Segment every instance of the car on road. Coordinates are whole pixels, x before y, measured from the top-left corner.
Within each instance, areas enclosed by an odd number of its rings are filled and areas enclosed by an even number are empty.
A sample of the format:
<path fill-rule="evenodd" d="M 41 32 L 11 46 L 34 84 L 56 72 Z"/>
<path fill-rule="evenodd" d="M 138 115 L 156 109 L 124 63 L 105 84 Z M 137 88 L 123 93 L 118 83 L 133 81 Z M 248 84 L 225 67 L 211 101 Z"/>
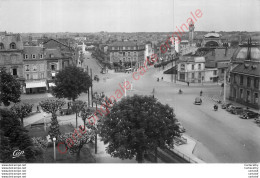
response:
<path fill-rule="evenodd" d="M 202 103 L 202 99 L 200 97 L 196 97 L 195 100 L 194 104 L 197 105 L 201 105 Z"/>
<path fill-rule="evenodd" d="M 233 104 L 231 103 L 223 103 L 221 106 L 222 109 L 226 109 L 231 105 Z"/>
<path fill-rule="evenodd" d="M 260 114 L 252 111 L 250 110 L 246 110 L 241 114 L 240 118 L 247 119 L 255 118 L 259 118 Z"/>
<path fill-rule="evenodd" d="M 99 81 L 99 76 L 98 75 L 94 75 L 94 80 Z"/>
<path fill-rule="evenodd" d="M 243 113 L 244 112 L 244 108 L 243 108 L 239 106 L 233 106 L 231 107 L 230 107 L 229 111 L 233 114 L 237 114 L 235 115 L 239 114 L 239 115 Z"/>

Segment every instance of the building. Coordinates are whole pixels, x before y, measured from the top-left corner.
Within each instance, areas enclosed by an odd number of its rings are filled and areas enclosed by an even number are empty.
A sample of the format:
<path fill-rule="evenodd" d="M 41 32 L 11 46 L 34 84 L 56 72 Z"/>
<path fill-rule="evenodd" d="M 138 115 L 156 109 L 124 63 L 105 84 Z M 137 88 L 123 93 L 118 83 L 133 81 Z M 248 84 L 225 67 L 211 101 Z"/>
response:
<path fill-rule="evenodd" d="M 229 98 L 234 101 L 245 105 L 251 107 L 258 109 L 260 109 L 260 103 L 259 99 L 260 91 L 260 86 L 259 82 L 260 78 L 260 45 L 255 45 L 250 42 L 248 44 L 244 45 L 240 45 L 238 49 L 237 49 L 232 57 L 231 64 L 232 62 L 232 69 L 230 72 L 230 94 Z"/>
<path fill-rule="evenodd" d="M 221 39 L 220 34 L 212 32 L 213 33 L 209 33 L 205 35 L 204 36 L 202 43 L 202 47 L 213 48 L 217 48 L 222 46 L 222 43 Z"/>
<path fill-rule="evenodd" d="M 37 46 L 24 46 L 23 54 L 24 68 L 25 88 L 26 93 L 40 93 L 45 92 L 48 90 L 47 81 L 46 76 L 47 78 L 47 70 L 46 72 L 47 66 L 46 61 L 45 59 L 46 55 L 43 47 Z"/>
<path fill-rule="evenodd" d="M 121 41 L 119 42 L 115 42 L 109 45 L 108 49 L 109 51 L 110 58 L 110 62 L 114 67 L 125 68 L 129 67 L 132 68 L 138 68 L 143 65 L 145 58 L 145 45 L 137 42 L 129 41 Z"/>
<path fill-rule="evenodd" d="M 194 31 L 195 27 L 193 23 L 192 24 L 192 20 L 189 25 L 189 43 L 192 44 L 193 44 L 194 36 Z"/>
<path fill-rule="evenodd" d="M 177 79 L 178 81 L 194 83 L 200 83 L 205 81 L 205 59 L 204 57 L 196 56 L 180 56 L 178 63 L 177 74 Z"/>
<path fill-rule="evenodd" d="M 23 72 L 23 53 L 22 55 L 23 49 L 23 43 L 20 34 L 8 34 L 5 32 L 0 34 L 0 67 L 3 68 L 12 75 L 19 80 L 22 85 L 24 84 Z"/>
<path fill-rule="evenodd" d="M 84 42 L 79 42 L 78 41 L 77 46 L 82 53 L 85 54 L 86 54 L 86 44 L 85 46 Z"/>
<path fill-rule="evenodd" d="M 49 39 L 44 42 L 43 43 L 43 47 L 47 49 L 56 49 L 60 52 L 63 57 L 68 58 L 69 58 L 69 64 L 72 65 L 77 65 L 78 59 L 79 61 L 80 54 L 77 48 L 75 43 L 75 45 L 69 44 L 71 45 L 66 45 L 69 43 L 66 43 L 66 44 L 54 39 Z M 64 43 L 65 42 L 70 40 L 63 39 Z"/>
<path fill-rule="evenodd" d="M 70 65 L 69 64 L 71 59 L 72 58 L 62 55 L 62 52 L 58 49 L 47 49 L 41 46 L 25 46 L 24 49 L 23 53 L 24 67 L 25 89 L 26 93 L 40 93 L 45 92 L 49 90 L 51 86 L 54 86 L 53 79 L 54 81 L 55 77 L 59 71 Z"/>

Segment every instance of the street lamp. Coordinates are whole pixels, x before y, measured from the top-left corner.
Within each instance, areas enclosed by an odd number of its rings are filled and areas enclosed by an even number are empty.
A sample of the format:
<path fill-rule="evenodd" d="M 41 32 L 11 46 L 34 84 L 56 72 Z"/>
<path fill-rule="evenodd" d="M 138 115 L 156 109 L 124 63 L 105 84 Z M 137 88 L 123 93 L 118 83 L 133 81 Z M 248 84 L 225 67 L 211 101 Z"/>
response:
<path fill-rule="evenodd" d="M 55 143 L 56 139 L 57 138 L 53 137 L 53 141 L 54 151 L 54 160 L 56 163 L 56 156 Z"/>

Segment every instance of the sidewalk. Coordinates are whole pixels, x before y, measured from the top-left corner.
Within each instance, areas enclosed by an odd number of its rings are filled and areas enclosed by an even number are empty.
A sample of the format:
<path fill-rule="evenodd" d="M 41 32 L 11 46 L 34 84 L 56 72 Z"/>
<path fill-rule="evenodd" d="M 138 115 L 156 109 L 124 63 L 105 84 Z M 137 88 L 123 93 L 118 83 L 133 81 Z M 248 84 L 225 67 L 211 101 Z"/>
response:
<path fill-rule="evenodd" d="M 205 163 L 204 161 L 200 159 L 195 155 L 194 156 L 193 152 L 196 146 L 197 142 L 196 140 L 185 134 L 183 134 L 183 137 L 187 139 L 187 144 L 179 145 L 180 146 L 174 145 L 174 149 L 169 149 L 172 151 L 188 161 L 192 163 Z"/>
<path fill-rule="evenodd" d="M 166 67 L 164 70 L 156 71 L 156 73 L 152 76 L 156 79 L 157 78 L 161 79 L 160 80 L 160 82 L 164 81 L 163 82 L 173 83 L 177 85 L 181 85 L 188 86 L 186 82 L 176 81 L 175 80 L 175 73 L 173 76 L 173 81 L 172 79 L 172 75 L 170 74 L 164 74 L 162 73 L 171 67 L 170 65 L 170 67 Z M 192 86 L 217 86 L 222 84 L 220 83 L 214 83 L 208 82 L 206 83 L 189 83 L 190 88 Z M 163 78 L 163 80 L 161 80 L 162 76 Z"/>

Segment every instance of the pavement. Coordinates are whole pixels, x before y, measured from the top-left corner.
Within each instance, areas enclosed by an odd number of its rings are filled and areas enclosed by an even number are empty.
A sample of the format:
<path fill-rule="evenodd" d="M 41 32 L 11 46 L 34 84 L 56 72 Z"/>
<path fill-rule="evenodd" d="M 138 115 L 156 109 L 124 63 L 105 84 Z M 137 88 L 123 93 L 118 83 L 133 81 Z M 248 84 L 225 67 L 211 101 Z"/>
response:
<path fill-rule="evenodd" d="M 155 75 L 159 72 L 161 72 L 161 69 L 150 67 L 145 73 L 144 75 L 139 75 L 140 79 L 134 81 L 132 74 L 120 73 L 112 73 L 101 75 L 101 80 L 93 84 L 93 90 L 97 92 L 103 92 L 108 96 L 116 96 L 115 91 L 120 88 L 119 84 L 125 80 L 125 79 L 133 83 L 134 89 L 131 91 L 127 91 L 127 95 L 131 96 L 135 94 L 146 95 L 152 95 L 152 91 L 155 90 L 154 95 L 161 103 L 166 104 L 174 108 L 174 112 L 177 118 L 186 129 L 186 134 L 196 141 L 196 145 L 191 147 L 193 141 L 188 141 L 187 147 L 183 146 L 179 147 L 182 152 L 190 156 L 194 155 L 199 159 L 208 163 L 252 163 L 260 161 L 260 129 L 251 118 L 247 120 L 241 119 L 236 115 L 231 114 L 225 110 L 221 109 L 214 111 L 213 106 L 215 102 L 213 99 L 221 97 L 221 92 L 223 89 L 218 85 L 189 86 L 171 82 L 167 82 L 167 77 L 165 78 L 166 82 L 157 82 Z M 93 73 L 100 75 L 100 68 L 94 59 L 88 59 L 82 64 L 87 65 L 93 69 Z M 202 105 L 194 105 L 193 103 L 195 98 L 198 97 L 201 90 L 203 90 Z M 78 98 L 82 100 L 87 100 L 87 94 L 83 94 Z M 179 96 L 178 92 L 180 85 L 183 92 L 183 94 Z"/>

